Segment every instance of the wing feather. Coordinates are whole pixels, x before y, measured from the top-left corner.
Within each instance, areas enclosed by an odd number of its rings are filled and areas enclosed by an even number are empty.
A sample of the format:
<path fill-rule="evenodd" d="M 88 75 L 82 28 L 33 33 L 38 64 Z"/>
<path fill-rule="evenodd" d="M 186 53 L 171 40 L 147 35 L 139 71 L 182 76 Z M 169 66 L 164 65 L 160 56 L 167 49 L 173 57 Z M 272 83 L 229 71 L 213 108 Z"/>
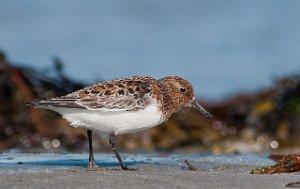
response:
<path fill-rule="evenodd" d="M 37 106 L 50 106 L 59 107 L 76 108 L 80 108 L 92 110 L 115 111 L 132 111 L 140 109 L 144 109 L 152 100 L 151 96 L 152 94 L 152 87 L 151 83 L 155 81 L 152 77 L 139 77 L 135 76 L 135 77 L 121 79 L 104 82 L 89 86 L 64 96 L 41 101 L 37 103 Z"/>

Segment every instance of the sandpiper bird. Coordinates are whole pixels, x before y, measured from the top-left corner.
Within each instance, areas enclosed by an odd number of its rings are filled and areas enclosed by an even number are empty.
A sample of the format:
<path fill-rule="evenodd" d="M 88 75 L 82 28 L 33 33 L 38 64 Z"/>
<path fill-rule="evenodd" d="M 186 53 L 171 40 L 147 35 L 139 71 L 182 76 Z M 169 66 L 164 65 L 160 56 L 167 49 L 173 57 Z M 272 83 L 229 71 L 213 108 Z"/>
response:
<path fill-rule="evenodd" d="M 71 126 L 80 127 L 87 129 L 87 133 L 89 145 L 89 160 L 88 167 L 91 168 L 97 167 L 94 159 L 92 143 L 92 132 L 105 133 L 109 135 L 109 143 L 117 158 L 123 171 L 129 169 L 125 164 L 115 147 L 114 138 L 116 135 L 141 131 L 159 125 L 170 118 L 170 116 L 185 107 L 194 107 L 208 118 L 213 116 L 207 111 L 196 101 L 192 85 L 184 79 L 177 76 L 168 76 L 158 80 L 150 77 L 134 76 L 134 77 L 112 80 L 95 84 L 74 92 L 67 95 L 31 103 L 34 107 L 47 109 L 55 111 L 62 115 L 62 117 L 69 121 Z"/>

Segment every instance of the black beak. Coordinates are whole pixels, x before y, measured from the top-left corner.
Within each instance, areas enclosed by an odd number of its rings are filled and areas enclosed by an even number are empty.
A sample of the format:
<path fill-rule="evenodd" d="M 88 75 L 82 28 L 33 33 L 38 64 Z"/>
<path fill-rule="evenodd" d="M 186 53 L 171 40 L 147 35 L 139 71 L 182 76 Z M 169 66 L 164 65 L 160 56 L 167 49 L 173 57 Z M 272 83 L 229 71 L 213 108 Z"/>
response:
<path fill-rule="evenodd" d="M 212 115 L 206 110 L 195 100 L 193 101 L 192 101 L 191 105 L 203 114 L 204 114 L 205 117 L 209 119 L 213 118 L 212 117 Z"/>

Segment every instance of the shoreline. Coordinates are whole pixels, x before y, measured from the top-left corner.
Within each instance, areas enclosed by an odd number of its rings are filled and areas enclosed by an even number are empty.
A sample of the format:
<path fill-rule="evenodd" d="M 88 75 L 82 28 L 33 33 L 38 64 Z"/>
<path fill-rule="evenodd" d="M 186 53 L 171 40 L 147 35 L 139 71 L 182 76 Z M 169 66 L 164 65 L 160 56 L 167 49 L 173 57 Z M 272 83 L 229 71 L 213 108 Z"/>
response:
<path fill-rule="evenodd" d="M 57 188 L 68 188 L 72 189 L 91 188 L 129 188 L 133 189 L 140 188 L 146 189 L 151 188 L 228 188 L 256 188 L 273 189 L 285 187 L 288 183 L 300 181 L 300 173 L 264 175 L 257 175 L 249 174 L 252 169 L 272 164 L 274 162 L 264 156 L 253 154 L 227 155 L 217 156 L 201 154 L 171 154 L 167 155 L 151 154 L 122 154 L 129 167 L 139 169 L 134 171 L 125 171 L 121 170 L 113 154 L 95 154 L 98 165 L 103 166 L 96 170 L 89 170 L 85 167 L 87 162 L 87 158 L 86 154 L 42 154 L 7 153 L 9 154 L 0 154 L 0 188 L 7 188 L 11 189 L 22 188 L 42 188 L 46 189 Z M 197 170 L 188 170 L 188 166 L 183 162 L 186 158 Z"/>

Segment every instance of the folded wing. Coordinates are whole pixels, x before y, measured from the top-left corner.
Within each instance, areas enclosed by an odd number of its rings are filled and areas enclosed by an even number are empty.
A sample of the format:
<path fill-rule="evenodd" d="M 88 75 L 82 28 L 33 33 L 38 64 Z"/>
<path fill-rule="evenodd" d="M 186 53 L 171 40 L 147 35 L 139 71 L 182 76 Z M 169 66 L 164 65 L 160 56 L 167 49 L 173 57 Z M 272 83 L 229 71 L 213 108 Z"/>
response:
<path fill-rule="evenodd" d="M 140 109 L 144 109 L 148 104 L 152 102 L 151 96 L 152 92 L 151 82 L 154 82 L 154 79 L 149 77 L 131 77 L 117 80 L 113 80 L 96 84 L 82 89 L 69 94 L 65 96 L 40 101 L 32 104 L 38 107 L 45 108 L 50 107 L 48 106 L 55 107 L 78 108 L 91 110 L 114 111 L 135 111 Z"/>

